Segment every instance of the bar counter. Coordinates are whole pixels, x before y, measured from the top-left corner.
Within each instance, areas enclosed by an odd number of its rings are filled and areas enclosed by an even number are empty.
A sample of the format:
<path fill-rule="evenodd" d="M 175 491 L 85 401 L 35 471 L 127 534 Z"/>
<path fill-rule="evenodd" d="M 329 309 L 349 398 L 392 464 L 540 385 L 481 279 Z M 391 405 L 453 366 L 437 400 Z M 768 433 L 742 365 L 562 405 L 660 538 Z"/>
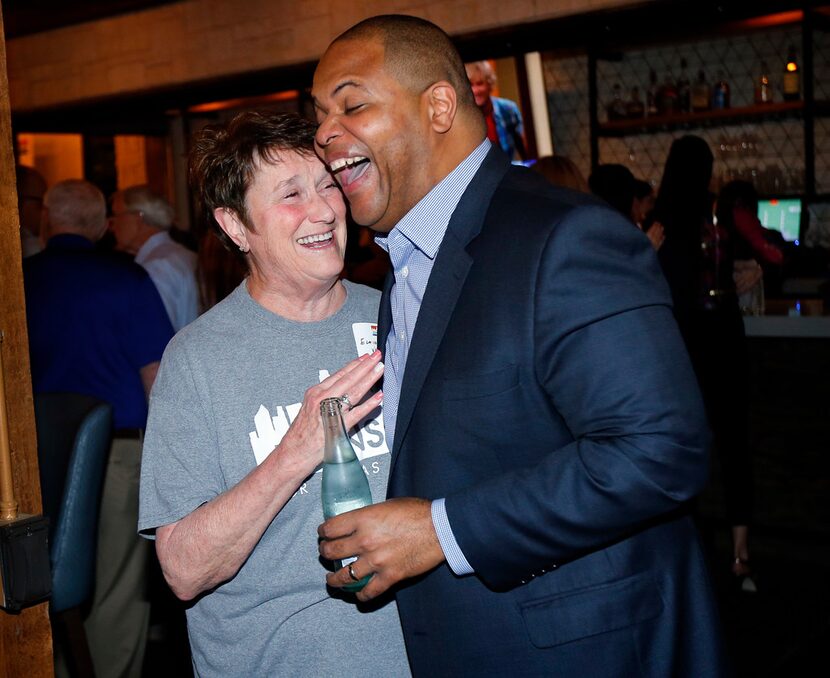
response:
<path fill-rule="evenodd" d="M 830 338 L 830 316 L 797 316 L 775 315 L 765 315 L 761 316 L 744 316 L 744 326 L 747 337 L 817 338 Z"/>

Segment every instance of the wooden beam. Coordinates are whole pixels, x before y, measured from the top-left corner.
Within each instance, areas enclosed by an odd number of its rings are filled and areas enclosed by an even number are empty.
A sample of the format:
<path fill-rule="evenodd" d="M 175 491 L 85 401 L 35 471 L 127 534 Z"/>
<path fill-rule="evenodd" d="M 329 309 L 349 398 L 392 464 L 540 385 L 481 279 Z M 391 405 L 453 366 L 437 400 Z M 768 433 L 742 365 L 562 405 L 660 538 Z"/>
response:
<path fill-rule="evenodd" d="M 14 160 L 13 156 L 5 45 L 2 18 L 2 7 L 0 7 L 0 291 L 0 329 L 5 334 L 2 344 L 14 489 L 20 512 L 39 515 L 42 511 L 37 455 L 22 271 Z M 16 678 L 20 676 L 44 678 L 53 676 L 52 643 L 47 602 L 13 614 L 0 610 L 0 678 Z"/>

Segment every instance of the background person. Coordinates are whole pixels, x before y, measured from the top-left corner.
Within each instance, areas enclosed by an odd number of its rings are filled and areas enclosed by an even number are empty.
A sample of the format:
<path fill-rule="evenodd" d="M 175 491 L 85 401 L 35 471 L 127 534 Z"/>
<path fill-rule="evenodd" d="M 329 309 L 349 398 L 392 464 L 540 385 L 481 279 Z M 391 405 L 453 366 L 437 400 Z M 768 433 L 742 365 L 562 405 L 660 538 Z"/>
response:
<path fill-rule="evenodd" d="M 156 288 L 142 267 L 114 253 L 96 250 L 95 244 L 106 231 L 106 202 L 100 190 L 85 180 L 68 180 L 55 184 L 45 195 L 42 231 L 46 246 L 43 252 L 25 259 L 23 265 L 33 387 L 34 393 L 71 392 L 93 396 L 112 404 L 114 432 L 104 482 L 99 524 L 94 597 L 85 625 L 96 676 L 141 676 L 151 609 L 147 594 L 150 552 L 145 541 L 135 535 L 138 512 L 138 488 L 143 432 L 147 416 L 147 396 L 152 386 L 163 350 L 174 333 Z"/>
<path fill-rule="evenodd" d="M 40 238 L 40 226 L 42 218 L 43 200 L 47 187 L 46 182 L 40 173 L 28 166 L 16 165 L 16 182 L 20 227 L 21 247 L 23 259 L 39 252 L 44 248 Z"/>
<path fill-rule="evenodd" d="M 665 238 L 664 228 L 661 223 L 654 221 L 652 213 L 654 208 L 655 198 L 653 187 L 649 182 L 641 180 L 635 180 L 634 195 L 632 210 L 632 219 L 639 228 L 644 231 L 651 242 L 655 250 L 659 250 Z"/>
<path fill-rule="evenodd" d="M 112 215 L 109 226 L 116 237 L 116 248 L 134 256 L 136 263 L 145 268 L 159 291 L 175 331 L 179 330 L 197 317 L 199 309 L 199 296 L 196 278 L 197 254 L 172 239 L 169 234 L 174 218 L 174 210 L 168 201 L 145 185 L 135 185 L 115 193 L 112 198 Z"/>
<path fill-rule="evenodd" d="M 758 194 L 751 182 L 733 181 L 722 187 L 716 203 L 716 214 L 719 224 L 726 230 L 733 242 L 732 248 L 735 264 L 733 275 L 741 311 L 745 314 L 762 314 L 764 309 L 765 288 L 769 287 L 774 291 L 781 291 L 785 255 L 783 249 L 773 242 L 773 238 L 781 239 L 780 234 L 765 228 L 758 218 Z"/>
<path fill-rule="evenodd" d="M 527 159 L 523 136 L 523 123 L 520 109 L 516 103 L 508 99 L 493 96 L 492 91 L 497 82 L 497 77 L 489 61 L 485 60 L 466 64 L 466 71 L 476 104 L 482 110 L 487 126 L 487 137 L 491 142 L 499 144 L 503 151 L 513 160 L 517 155 L 519 159 Z"/>
<path fill-rule="evenodd" d="M 565 156 L 559 155 L 541 157 L 532 165 L 532 169 L 546 178 L 552 184 L 585 193 L 590 191 L 586 180 L 574 162 Z"/>
<path fill-rule="evenodd" d="M 401 676 L 409 673 L 395 602 L 380 600 L 369 606 L 355 606 L 354 598 L 326 588 L 317 549 L 316 527 L 322 519 L 320 466 L 324 447 L 319 403 L 323 398 L 347 396 L 355 408 L 345 413 L 346 425 L 359 427 L 354 439 L 375 499 L 384 497 L 389 469 L 389 453 L 379 412 L 381 392 L 361 401 L 382 374 L 379 351 L 374 350 L 378 291 L 340 280 L 346 237 L 345 206 L 338 186 L 313 151 L 314 124 L 296 117 L 268 112 L 246 112 L 224 125 L 204 127 L 193 143 L 190 162 L 192 182 L 225 245 L 243 252 L 251 273 L 231 294 L 178 334 L 165 353 L 152 399 L 142 474 L 140 532 L 154 540 L 164 575 L 175 595 L 188 602 L 188 629 L 195 672 L 202 676 Z"/>
<path fill-rule="evenodd" d="M 748 401 L 749 367 L 745 334 L 734 281 L 734 241 L 720 223 L 715 224 L 712 218 L 713 197 L 709 190 L 712 175 L 713 155 L 706 141 L 697 136 L 687 135 L 674 141 L 669 151 L 654 210 L 655 218 L 665 226 L 666 240 L 658 255 L 672 293 L 675 314 L 702 390 L 714 436 L 714 445 L 721 462 L 727 519 L 732 527 L 733 547 L 732 571 L 737 577 L 749 575 L 748 525 L 751 521 L 753 506 L 753 480 L 748 435 Z"/>

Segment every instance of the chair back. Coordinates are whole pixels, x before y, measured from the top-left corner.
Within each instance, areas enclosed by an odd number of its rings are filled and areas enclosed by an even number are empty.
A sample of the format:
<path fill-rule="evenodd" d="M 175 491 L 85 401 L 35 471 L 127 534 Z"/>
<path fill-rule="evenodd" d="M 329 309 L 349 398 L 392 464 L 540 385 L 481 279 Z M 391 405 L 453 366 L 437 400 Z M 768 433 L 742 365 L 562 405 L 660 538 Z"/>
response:
<path fill-rule="evenodd" d="M 111 440 L 112 410 L 110 405 L 93 397 L 72 393 L 49 393 L 35 395 L 35 410 L 38 439 L 38 451 L 44 511 L 50 520 L 50 557 L 52 569 L 52 612 L 60 612 L 80 605 L 90 598 L 94 585 L 99 510 L 106 464 Z"/>

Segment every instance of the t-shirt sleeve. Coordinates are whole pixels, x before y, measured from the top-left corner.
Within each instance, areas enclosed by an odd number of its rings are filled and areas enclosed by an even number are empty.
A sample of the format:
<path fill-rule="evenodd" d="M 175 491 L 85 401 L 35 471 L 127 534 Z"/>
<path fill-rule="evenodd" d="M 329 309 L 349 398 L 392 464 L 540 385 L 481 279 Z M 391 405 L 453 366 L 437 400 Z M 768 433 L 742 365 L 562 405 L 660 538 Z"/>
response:
<path fill-rule="evenodd" d="M 161 298 L 153 282 L 145 272 L 141 270 L 141 275 L 138 275 L 129 306 L 126 310 L 125 321 L 126 345 L 130 347 L 130 358 L 137 369 L 160 360 L 168 343 L 174 334 L 173 328 Z"/>
<path fill-rule="evenodd" d="M 153 537 L 155 528 L 180 520 L 197 508 L 220 494 L 224 489 L 218 457 L 218 444 L 213 416 L 196 383 L 198 379 L 183 343 L 174 341 L 165 353 L 151 396 L 148 421 L 143 449 L 138 530 L 143 536 Z"/>

